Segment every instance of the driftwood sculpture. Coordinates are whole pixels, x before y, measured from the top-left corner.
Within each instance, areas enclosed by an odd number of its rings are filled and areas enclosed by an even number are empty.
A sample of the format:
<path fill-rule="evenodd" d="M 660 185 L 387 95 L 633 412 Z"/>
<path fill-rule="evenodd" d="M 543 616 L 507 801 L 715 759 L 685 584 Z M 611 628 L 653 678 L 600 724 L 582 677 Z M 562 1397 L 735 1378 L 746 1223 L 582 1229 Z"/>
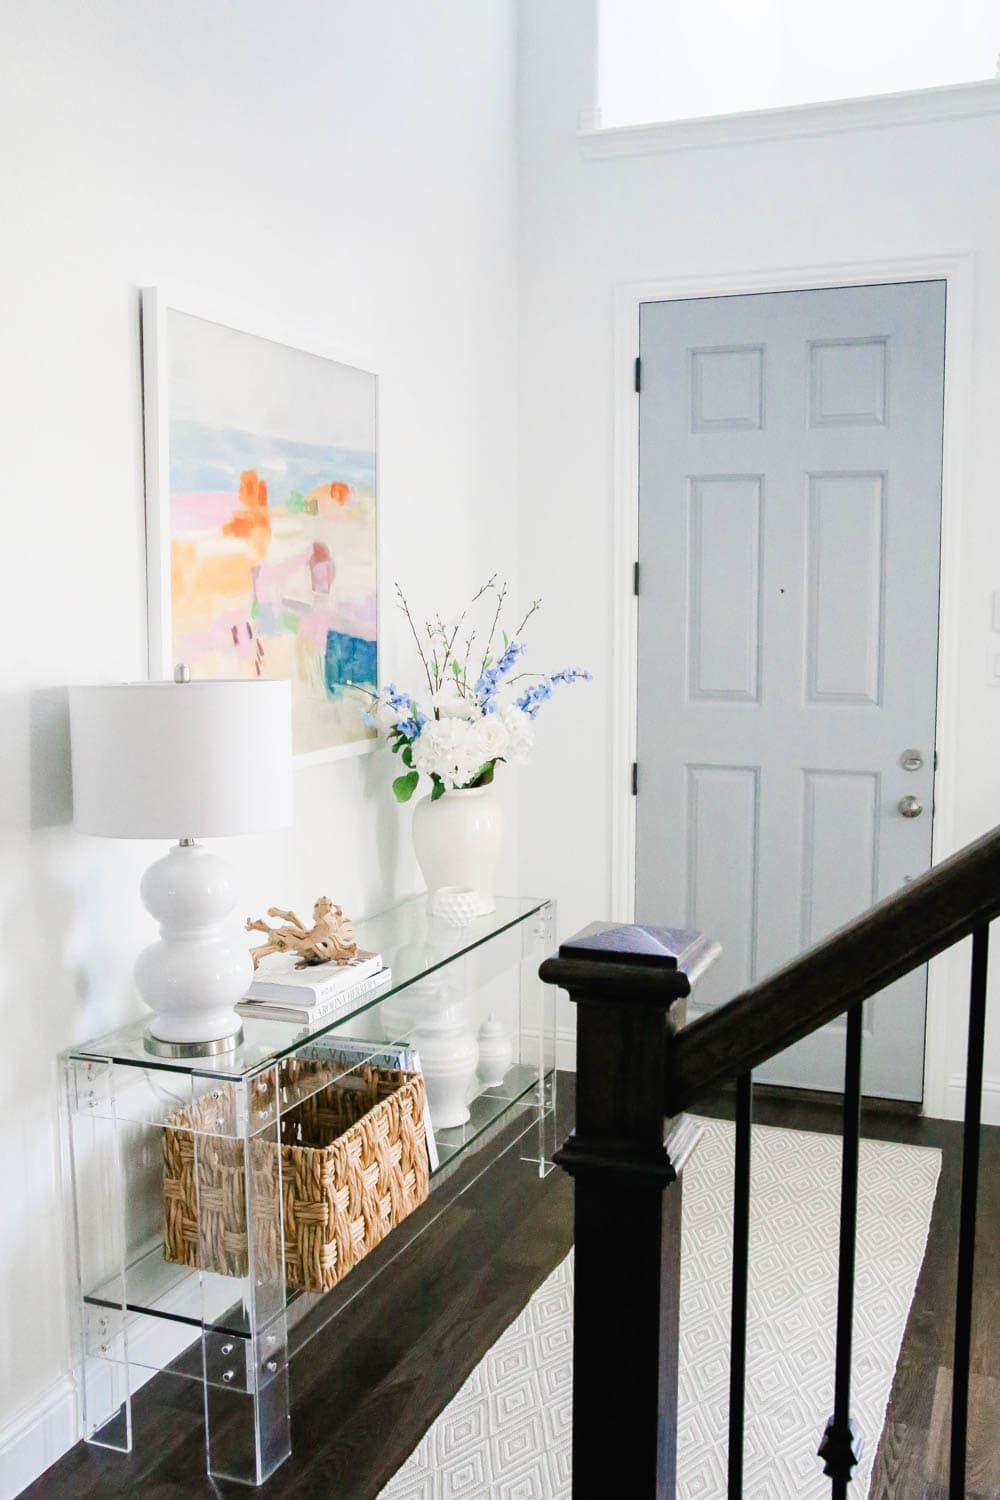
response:
<path fill-rule="evenodd" d="M 268 909 L 268 917 L 282 919 L 287 925 L 275 928 L 262 919 L 247 919 L 246 930 L 266 934 L 267 942 L 250 950 L 254 968 L 258 967 L 262 959 L 275 953 L 296 953 L 300 955 L 296 968 L 300 969 L 329 962 L 348 964 L 358 956 L 359 951 L 350 920 L 344 917 L 342 908 L 326 897 L 321 897 L 314 903 L 312 927 L 307 926 L 293 912 L 273 907 Z"/>

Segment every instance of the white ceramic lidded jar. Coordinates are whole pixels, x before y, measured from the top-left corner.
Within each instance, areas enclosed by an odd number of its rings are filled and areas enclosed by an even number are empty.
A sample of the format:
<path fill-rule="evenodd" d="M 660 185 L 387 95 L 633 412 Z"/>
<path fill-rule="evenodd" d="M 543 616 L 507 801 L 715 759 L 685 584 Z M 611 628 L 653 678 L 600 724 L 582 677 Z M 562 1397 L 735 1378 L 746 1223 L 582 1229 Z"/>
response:
<path fill-rule="evenodd" d="M 484 1086 L 493 1087 L 501 1085 L 513 1061 L 513 1047 L 511 1039 L 501 1021 L 491 1012 L 480 1028 L 478 1038 L 479 1052 L 478 1075 Z"/>
<path fill-rule="evenodd" d="M 479 1053 L 478 1045 L 459 1004 L 455 1003 L 424 1018 L 414 1031 L 413 1042 L 419 1053 L 421 1068 L 424 1077 L 433 1128 L 447 1129 L 463 1125 L 470 1119 L 468 1102 L 476 1076 Z"/>

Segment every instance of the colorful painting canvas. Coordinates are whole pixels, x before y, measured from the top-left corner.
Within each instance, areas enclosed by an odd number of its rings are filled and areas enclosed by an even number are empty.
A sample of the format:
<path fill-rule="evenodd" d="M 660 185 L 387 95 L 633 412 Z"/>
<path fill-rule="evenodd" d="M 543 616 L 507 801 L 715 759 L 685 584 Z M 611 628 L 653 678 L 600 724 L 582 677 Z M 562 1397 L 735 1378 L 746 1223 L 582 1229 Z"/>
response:
<path fill-rule="evenodd" d="M 152 306 L 156 335 L 143 346 L 155 361 L 153 454 L 147 453 L 150 521 L 150 617 L 155 657 L 164 675 L 182 661 L 195 678 L 267 676 L 292 679 L 294 746 L 297 756 L 318 759 L 354 752 L 371 743 L 372 731 L 362 722 L 367 692 L 377 686 L 376 376 L 351 365 L 189 313 L 144 293 L 144 336 Z"/>

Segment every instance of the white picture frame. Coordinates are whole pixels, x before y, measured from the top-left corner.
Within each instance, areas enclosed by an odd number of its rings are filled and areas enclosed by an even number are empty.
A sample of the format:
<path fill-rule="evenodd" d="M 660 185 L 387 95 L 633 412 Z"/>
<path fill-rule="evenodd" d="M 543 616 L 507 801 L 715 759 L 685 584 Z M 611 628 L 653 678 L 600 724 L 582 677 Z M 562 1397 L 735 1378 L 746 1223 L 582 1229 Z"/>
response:
<path fill-rule="evenodd" d="M 378 450 L 379 383 L 377 373 L 355 355 L 280 326 L 223 299 L 161 285 L 141 289 L 141 315 L 146 535 L 146 572 L 148 671 L 152 679 L 172 677 L 176 661 L 171 571 L 173 532 L 171 509 L 171 407 L 184 408 L 173 374 L 171 334 L 176 344 L 187 319 L 213 326 L 205 331 L 210 343 L 215 332 L 249 341 L 243 346 L 252 357 L 266 344 L 287 367 L 298 366 L 297 355 L 327 363 L 371 388 L 371 578 L 373 597 L 371 642 L 358 638 L 374 658 L 374 670 L 364 679 L 376 692 L 380 683 L 381 593 L 379 572 L 380 520 Z M 357 719 L 358 736 L 323 744 L 301 743 L 297 719 L 294 764 L 299 767 L 368 754 L 379 743 L 373 732 L 362 723 L 360 694 L 349 694 L 351 714 L 339 713 L 342 728 L 348 735 Z M 292 672 L 264 671 L 262 675 L 293 676 L 293 710 L 296 714 L 296 694 L 301 688 Z M 319 377 L 335 379 L 335 372 L 311 365 Z M 231 672 L 204 671 L 193 675 L 235 675 Z M 349 487 L 331 484 L 331 491 Z M 182 314 L 180 324 L 172 315 Z"/>

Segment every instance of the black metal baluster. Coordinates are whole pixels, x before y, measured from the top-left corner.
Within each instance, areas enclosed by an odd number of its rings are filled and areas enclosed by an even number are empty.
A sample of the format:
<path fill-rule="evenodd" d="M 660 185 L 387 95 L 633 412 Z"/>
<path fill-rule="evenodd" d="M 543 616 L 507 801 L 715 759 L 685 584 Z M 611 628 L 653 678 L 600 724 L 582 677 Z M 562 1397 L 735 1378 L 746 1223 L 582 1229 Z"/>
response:
<path fill-rule="evenodd" d="M 988 925 L 983 925 L 973 932 L 962 1171 L 954 1345 L 949 1490 L 950 1500 L 965 1500 L 966 1488 L 968 1406 L 971 1345 L 974 1268 L 987 993 Z"/>
<path fill-rule="evenodd" d="M 834 1412 L 827 1425 L 818 1453 L 824 1461 L 824 1473 L 832 1478 L 832 1500 L 846 1500 L 848 1483 L 863 1451 L 863 1441 L 850 1415 L 850 1402 L 857 1219 L 857 1201 L 861 1111 L 861 1075 L 863 1024 L 863 1006 L 858 1004 L 847 1013 L 840 1220 Z"/>
<path fill-rule="evenodd" d="M 728 1500 L 742 1500 L 743 1488 L 747 1320 L 748 1302 L 749 1246 L 751 1166 L 751 1136 L 753 1093 L 752 1073 L 745 1073 L 737 1079 L 735 1132 L 731 1323 L 730 1342 L 731 1355 L 729 1408 Z"/>

